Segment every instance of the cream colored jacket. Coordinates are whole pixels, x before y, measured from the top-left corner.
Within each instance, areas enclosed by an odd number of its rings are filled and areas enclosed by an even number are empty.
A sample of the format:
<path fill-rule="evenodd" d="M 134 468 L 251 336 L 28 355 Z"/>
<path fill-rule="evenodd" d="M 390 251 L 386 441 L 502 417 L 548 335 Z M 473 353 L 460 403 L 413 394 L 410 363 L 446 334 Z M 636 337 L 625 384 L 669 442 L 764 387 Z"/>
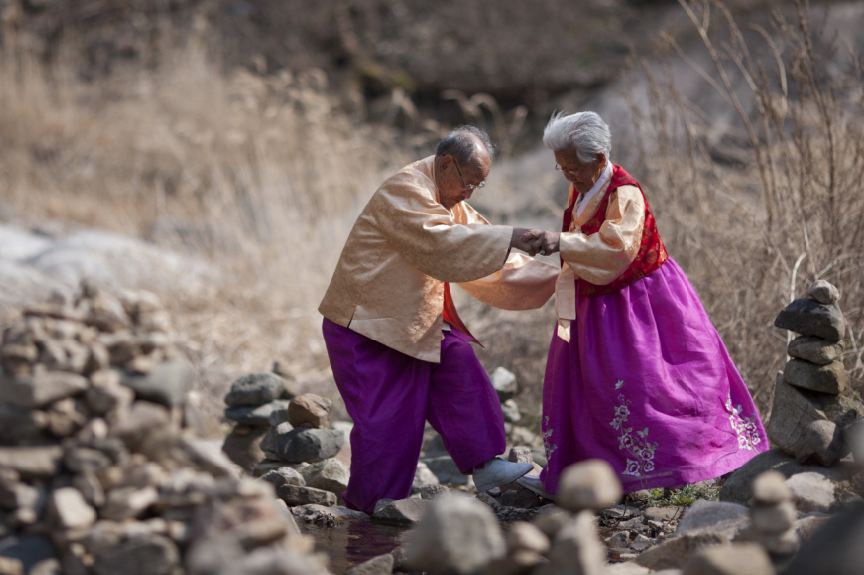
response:
<path fill-rule="evenodd" d="M 434 174 L 434 155 L 405 167 L 385 181 L 366 205 L 350 232 L 319 310 L 329 320 L 415 358 L 439 363 L 443 324 L 442 318 L 444 282 L 457 283 L 479 300 L 499 308 L 517 310 L 539 308 L 553 295 L 559 268 L 520 254 L 508 254 L 513 227 L 491 224 L 464 201 L 449 210 L 439 203 Z"/>

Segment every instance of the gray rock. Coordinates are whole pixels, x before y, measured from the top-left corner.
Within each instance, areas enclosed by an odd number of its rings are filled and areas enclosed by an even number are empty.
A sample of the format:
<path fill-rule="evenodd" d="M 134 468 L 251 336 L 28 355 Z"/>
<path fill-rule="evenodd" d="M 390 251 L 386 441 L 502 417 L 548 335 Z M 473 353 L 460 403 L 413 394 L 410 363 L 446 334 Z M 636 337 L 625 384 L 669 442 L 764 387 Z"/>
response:
<path fill-rule="evenodd" d="M 268 432 L 265 427 L 247 427 L 238 425 L 226 436 L 221 449 L 231 461 L 246 471 L 252 471 L 267 456 L 261 448 L 262 442 Z M 274 465 L 281 466 L 278 462 Z"/>
<path fill-rule="evenodd" d="M 437 478 L 441 484 L 458 485 L 466 485 L 471 481 L 469 477 L 461 473 L 455 463 L 449 455 L 443 456 L 423 459 L 423 461 Z"/>
<path fill-rule="evenodd" d="M 339 431 L 327 429 L 299 428 L 284 433 L 274 432 L 272 437 L 266 437 L 261 446 L 265 453 L 272 458 L 289 463 L 318 462 L 335 456 L 341 448 L 344 442 L 344 435 Z"/>
<path fill-rule="evenodd" d="M 810 423 L 806 426 L 798 449 L 795 455 L 798 460 L 804 462 L 810 461 L 825 466 L 833 466 L 849 453 L 849 447 L 846 442 L 842 428 L 827 420 L 819 420 Z"/>
<path fill-rule="evenodd" d="M 850 482 L 857 472 L 857 467 L 853 465 L 848 465 L 842 462 L 834 467 L 828 468 L 822 466 L 801 464 L 790 456 L 777 449 L 772 449 L 759 455 L 731 474 L 723 484 L 720 491 L 720 499 L 745 504 L 749 502 L 752 496 L 752 484 L 755 478 L 765 471 L 773 469 L 781 473 L 787 479 L 802 473 L 812 473 L 823 477 L 834 484 L 841 492 L 850 489 Z"/>
<path fill-rule="evenodd" d="M 16 559 L 5 557 L 0 557 L 0 572 L 4 575 L 24 575 L 24 568 L 22 562 Z"/>
<path fill-rule="evenodd" d="M 637 564 L 650 568 L 653 572 L 667 569 L 681 569 L 689 556 L 706 546 L 728 543 L 728 537 L 713 533 L 709 530 L 701 530 L 692 533 L 670 538 L 641 553 L 635 560 Z"/>
<path fill-rule="evenodd" d="M 668 506 L 660 507 L 650 506 L 645 509 L 643 513 L 646 520 L 651 520 L 655 521 L 668 522 L 676 519 L 680 519 L 685 511 L 684 507 L 676 506 Z"/>
<path fill-rule="evenodd" d="M 0 467 L 13 470 L 26 477 L 52 477 L 57 474 L 63 454 L 62 449 L 58 446 L 42 446 L 38 447 L 0 447 Z"/>
<path fill-rule="evenodd" d="M 800 472 L 786 479 L 786 484 L 793 494 L 798 508 L 802 511 L 829 511 L 835 504 L 837 500 L 834 482 L 819 473 L 811 472 Z"/>
<path fill-rule="evenodd" d="M 336 505 L 337 501 L 336 495 L 330 492 L 310 487 L 287 484 L 283 484 L 276 489 L 277 495 L 290 506 L 313 504 L 328 506 L 332 506 Z"/>
<path fill-rule="evenodd" d="M 820 279 L 813 283 L 808 289 L 806 293 L 806 297 L 823 304 L 829 305 L 837 302 L 840 298 L 839 290 L 832 284 L 826 281 Z"/>
<path fill-rule="evenodd" d="M 301 472 L 308 486 L 317 488 L 329 491 L 340 497 L 347 487 L 349 479 L 349 473 L 347 468 L 339 461 L 335 459 L 329 459 L 327 460 L 304 467 Z"/>
<path fill-rule="evenodd" d="M 11 377 L 0 371 L 0 401 L 28 409 L 38 408 L 59 400 L 81 393 L 87 389 L 88 385 L 86 378 L 74 373 L 57 371 L 46 371 L 40 370 L 32 375 L 19 378 Z"/>
<path fill-rule="evenodd" d="M 476 572 L 496 559 L 503 557 L 506 551 L 505 541 L 498 522 L 490 509 L 478 501 L 465 495 L 449 494 L 431 501 L 420 522 L 405 535 L 404 542 L 407 563 L 414 569 L 428 572 L 432 575 L 450 573 L 465 575 Z"/>
<path fill-rule="evenodd" d="M 281 485 L 287 485 L 306 486 L 306 481 L 302 474 L 292 467 L 280 467 L 280 468 L 269 471 L 259 478 L 273 485 L 274 489 L 278 489 Z"/>
<path fill-rule="evenodd" d="M 562 575 L 574 573 L 579 573 L 585 575 L 602 575 L 605 571 L 606 549 L 598 539 L 592 513 L 584 511 L 572 517 L 558 533 L 552 543 L 548 564 L 539 567 L 536 572 L 540 575 Z"/>
<path fill-rule="evenodd" d="M 412 485 L 412 492 L 417 492 L 425 487 L 441 485 L 438 478 L 429 468 L 425 463 L 419 461 L 417 467 Z"/>
<path fill-rule="evenodd" d="M 797 516 L 795 505 L 790 501 L 785 501 L 774 505 L 753 507 L 750 511 L 750 515 L 752 527 L 759 532 L 771 535 L 778 535 L 786 532 L 794 527 Z"/>
<path fill-rule="evenodd" d="M 743 575 L 774 575 L 775 571 L 769 557 L 759 545 L 750 543 L 738 543 L 734 544 L 709 546 L 701 549 L 686 561 L 683 571 L 683 575 Z"/>
<path fill-rule="evenodd" d="M 832 343 L 836 343 L 843 339 L 846 327 L 845 319 L 839 309 L 833 305 L 828 306 L 809 299 L 796 299 L 781 312 L 775 320 L 774 325 L 779 328 L 789 330 L 803 335 L 817 337 Z"/>
<path fill-rule="evenodd" d="M 131 447 L 137 447 L 144 444 L 149 439 L 153 437 L 154 432 L 166 431 L 171 429 L 171 418 L 167 409 L 161 405 L 145 401 L 135 401 L 130 409 L 117 418 L 113 425 L 112 432 Z"/>
<path fill-rule="evenodd" d="M 799 388 L 834 395 L 846 392 L 849 388 L 849 378 L 842 361 L 835 361 L 826 365 L 818 365 L 797 359 L 792 359 L 784 366 L 783 379 L 789 384 Z"/>
<path fill-rule="evenodd" d="M 525 550 L 540 554 L 544 554 L 549 551 L 551 545 L 549 539 L 544 532 L 539 529 L 536 525 L 522 521 L 518 521 L 511 524 L 506 536 L 507 547 L 510 552 Z"/>
<path fill-rule="evenodd" d="M 753 484 L 753 500 L 755 504 L 766 506 L 771 505 L 775 505 L 792 500 L 793 496 L 791 491 L 785 482 L 786 478 L 783 474 L 775 470 L 769 470 L 757 476 Z"/>
<path fill-rule="evenodd" d="M 380 521 L 391 523 L 410 525 L 418 522 L 430 503 L 422 498 L 409 498 L 397 500 L 383 499 L 377 502 L 373 513 L 373 517 Z"/>
<path fill-rule="evenodd" d="M 498 394 L 501 401 L 504 401 L 513 397 L 517 394 L 518 390 L 517 380 L 515 375 L 504 367 L 499 366 L 492 372 L 491 379 L 493 386 Z"/>
<path fill-rule="evenodd" d="M 133 536 L 127 540 L 115 545 L 99 549 L 95 556 L 93 568 L 97 575 L 115 575 L 119 573 L 126 575 L 171 575 L 179 565 L 180 556 L 177 548 L 174 543 L 165 537 L 158 535 L 148 534 Z"/>
<path fill-rule="evenodd" d="M 346 575 L 392 575 L 395 562 L 394 558 L 391 554 L 387 553 L 372 558 L 360 564 L 353 567 L 347 571 Z"/>
<path fill-rule="evenodd" d="M 504 419 L 506 422 L 515 423 L 520 421 L 522 417 L 518 406 L 514 399 L 508 399 L 501 404 Z"/>
<path fill-rule="evenodd" d="M 172 407 L 183 405 L 194 381 L 194 370 L 188 362 L 179 359 L 158 364 L 148 373 L 144 375 L 134 375 L 126 374 L 122 379 L 122 383 L 134 391 L 137 397 Z"/>
<path fill-rule="evenodd" d="M 830 343 L 818 338 L 806 336 L 801 336 L 791 341 L 788 346 L 787 353 L 791 356 L 818 365 L 826 365 L 840 358 L 844 346 L 840 343 Z"/>
<path fill-rule="evenodd" d="M 229 406 L 256 406 L 265 404 L 277 399 L 285 399 L 287 394 L 286 383 L 284 379 L 273 373 L 252 373 L 240 377 L 233 382 L 228 393 L 225 398 L 225 403 Z"/>
<path fill-rule="evenodd" d="M 843 396 L 833 396 L 811 392 L 787 384 L 782 377 L 778 377 L 775 387 L 772 415 L 768 422 L 767 432 L 773 443 L 784 451 L 804 461 L 813 456 L 814 437 L 807 437 L 819 429 L 809 430 L 810 423 L 821 420 L 829 420 L 843 427 L 857 417 L 858 413 L 864 412 L 861 405 L 853 399 Z"/>
<path fill-rule="evenodd" d="M 85 397 L 90 410 L 99 415 L 104 415 L 116 409 L 122 409 L 129 406 L 134 399 L 134 392 L 128 387 L 121 385 L 119 372 L 113 370 L 100 370 L 90 375 L 92 385 L 87 391 Z"/>
<path fill-rule="evenodd" d="M 859 575 L 864 561 L 864 545 L 860 545 L 864 537 L 864 505 L 857 504 L 834 517 L 820 530 L 804 543 L 793 561 L 786 571 L 787 575 L 809 575 L 817 573 L 836 575 Z"/>
<path fill-rule="evenodd" d="M 532 523 L 539 528 L 548 538 L 553 539 L 570 519 L 570 514 L 564 510 L 554 505 L 550 504 L 540 509 Z"/>
<path fill-rule="evenodd" d="M 616 474 L 609 464 L 601 460 L 588 460 L 570 466 L 564 470 L 560 480 L 557 496 L 557 504 L 565 509 L 575 512 L 588 509 L 599 510 L 616 504 L 622 495 L 621 486 Z"/>
<path fill-rule="evenodd" d="M 121 487 L 108 493 L 106 503 L 100 511 L 102 517 L 109 520 L 118 521 L 134 518 L 139 516 L 159 499 L 159 495 L 156 489 L 151 486 L 141 488 L 135 487 Z"/>
<path fill-rule="evenodd" d="M 292 399 L 288 408 L 288 420 L 293 426 L 298 427 L 304 426 L 316 428 L 320 428 L 329 427 L 329 412 L 332 406 L 331 400 L 312 393 L 308 393 L 296 397 Z"/>
<path fill-rule="evenodd" d="M 508 461 L 516 463 L 534 463 L 534 460 L 532 448 L 528 446 L 513 446 L 508 453 Z"/>
<path fill-rule="evenodd" d="M 62 487 L 51 492 L 50 501 L 51 512 L 58 526 L 64 530 L 89 527 L 95 522 L 96 514 L 94 510 L 85 500 L 81 492 L 72 487 Z"/>
<path fill-rule="evenodd" d="M 678 536 L 708 531 L 730 541 L 749 524 L 749 511 L 746 506 L 735 503 L 716 501 L 709 501 L 701 499 L 695 502 L 689 507 L 680 521 L 675 533 Z"/>
<path fill-rule="evenodd" d="M 272 419 L 275 413 L 287 412 L 288 407 L 290 403 L 289 400 L 276 400 L 259 406 L 241 406 L 227 407 L 224 412 L 224 417 L 239 424 L 251 427 L 267 427 L 273 425 L 274 420 Z M 277 425 L 283 421 L 279 421 L 275 424 Z"/>

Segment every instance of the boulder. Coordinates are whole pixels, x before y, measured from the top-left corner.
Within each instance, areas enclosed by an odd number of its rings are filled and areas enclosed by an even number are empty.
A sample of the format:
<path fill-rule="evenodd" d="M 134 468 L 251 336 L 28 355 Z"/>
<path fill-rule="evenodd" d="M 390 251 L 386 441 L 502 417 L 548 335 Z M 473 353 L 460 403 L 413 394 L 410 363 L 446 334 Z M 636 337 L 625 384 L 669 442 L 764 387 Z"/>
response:
<path fill-rule="evenodd" d="M 272 437 L 268 431 L 268 436 L 262 442 L 261 447 L 268 456 L 287 463 L 313 463 L 334 457 L 340 450 L 344 442 L 344 436 L 342 432 L 328 429 L 300 428 L 284 432 L 273 431 L 280 428 L 271 428 Z"/>
<path fill-rule="evenodd" d="M 506 551 L 505 541 L 496 517 L 489 508 L 475 499 L 459 494 L 447 494 L 430 502 L 419 523 L 405 535 L 404 542 L 407 563 L 413 569 L 427 572 L 433 575 L 452 573 L 460 575 L 467 575 L 478 571 L 496 559 L 503 557 Z"/>
<path fill-rule="evenodd" d="M 373 513 L 373 517 L 378 520 L 384 522 L 410 525 L 418 522 L 421 518 L 429 503 L 428 501 L 421 498 L 408 498 L 398 500 L 382 499 L 377 502 Z"/>
<path fill-rule="evenodd" d="M 787 348 L 788 355 L 817 365 L 826 365 L 839 359 L 843 350 L 843 345 L 840 343 L 830 343 L 818 338 L 806 336 L 800 336 L 790 342 Z"/>
<path fill-rule="evenodd" d="M 280 468 L 268 471 L 259 478 L 270 483 L 276 490 L 283 485 L 305 486 L 306 482 L 302 474 L 292 467 L 280 467 Z"/>
<path fill-rule="evenodd" d="M 599 510 L 616 504 L 622 495 L 621 486 L 617 476 L 609 464 L 601 460 L 588 460 L 570 466 L 564 470 L 559 483 L 557 498 L 557 502 L 560 507 L 575 512 L 588 509 L 593 510 Z"/>
<path fill-rule="evenodd" d="M 749 509 L 744 505 L 728 502 L 699 499 L 688 508 L 681 519 L 675 532 L 677 536 L 702 532 L 710 532 L 729 541 L 733 540 L 737 534 L 749 524 Z"/>
<path fill-rule="evenodd" d="M 229 406 L 259 406 L 277 399 L 286 398 L 287 393 L 285 380 L 274 373 L 252 373 L 241 376 L 232 383 L 228 393 L 225 398 L 225 403 Z"/>
<path fill-rule="evenodd" d="M 785 365 L 783 376 L 785 382 L 799 388 L 832 395 L 836 395 L 846 392 L 849 388 L 849 377 L 842 362 L 837 360 L 825 365 L 819 365 L 798 359 L 792 359 Z"/>
<path fill-rule="evenodd" d="M 825 305 L 809 299 L 796 299 L 785 308 L 776 318 L 774 324 L 778 328 L 790 330 L 802 335 L 817 337 L 832 343 L 836 343 L 843 339 L 846 327 L 845 319 L 839 309 L 834 305 Z"/>
<path fill-rule="evenodd" d="M 858 471 L 856 466 L 842 462 L 835 466 L 828 468 L 816 465 L 806 465 L 798 462 L 793 458 L 779 450 L 772 449 L 757 456 L 729 476 L 723 484 L 720 491 L 720 499 L 743 504 L 748 504 L 752 496 L 752 485 L 755 478 L 764 472 L 772 469 L 777 471 L 788 479 L 803 473 L 808 473 L 817 475 L 834 485 L 835 494 L 845 495 L 853 493 L 852 481 Z M 800 479 L 795 482 L 810 482 L 806 475 L 804 480 Z M 793 485 L 786 482 L 790 489 L 794 492 Z M 799 510 L 806 511 L 799 504 Z"/>
<path fill-rule="evenodd" d="M 834 482 L 819 473 L 811 472 L 798 473 L 787 479 L 786 483 L 793 495 L 797 506 L 803 512 L 815 511 L 830 511 L 837 501 L 837 495 Z"/>
<path fill-rule="evenodd" d="M 293 426 L 298 427 L 305 426 L 315 428 L 320 428 L 329 427 L 329 412 L 332 406 L 331 400 L 312 393 L 306 393 L 291 400 L 288 409 L 288 420 Z"/>

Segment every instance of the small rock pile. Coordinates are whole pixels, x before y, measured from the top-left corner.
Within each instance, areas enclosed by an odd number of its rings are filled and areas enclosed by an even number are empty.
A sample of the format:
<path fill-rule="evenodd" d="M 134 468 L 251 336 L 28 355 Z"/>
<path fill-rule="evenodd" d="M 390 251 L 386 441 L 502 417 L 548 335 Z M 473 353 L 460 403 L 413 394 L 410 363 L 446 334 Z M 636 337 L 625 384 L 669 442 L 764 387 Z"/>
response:
<path fill-rule="evenodd" d="M 846 433 L 859 417 L 864 416 L 864 407 L 849 385 L 849 377 L 840 358 L 847 324 L 838 306 L 839 294 L 836 288 L 822 279 L 812 284 L 804 298 L 796 299 L 776 317 L 775 326 L 800 334 L 788 344 L 788 353 L 791 357 L 777 381 L 772 412 L 767 429 L 770 438 L 775 445 L 801 462 L 810 462 L 831 467 L 849 453 L 849 443 Z"/>
<path fill-rule="evenodd" d="M 274 373 L 246 374 L 233 382 L 225 399 L 226 406 L 225 417 L 237 423 L 232 434 L 242 437 L 260 437 L 260 458 L 247 448 L 231 455 L 233 460 L 241 459 L 247 469 L 273 485 L 278 496 L 290 507 L 312 505 L 335 506 L 348 484 L 348 471 L 340 461 L 334 459 L 345 443 L 345 432 L 331 428 L 331 400 L 312 393 L 297 395 L 290 389 L 287 381 Z M 229 436 L 223 446 L 226 452 L 238 443 Z M 299 516 L 305 516 L 302 510 L 298 510 Z"/>
<path fill-rule="evenodd" d="M 768 471 L 757 477 L 753 485 L 753 496 L 750 511 L 752 538 L 761 545 L 779 562 L 789 558 L 797 552 L 800 542 L 796 528 L 797 512 L 793 499 L 793 494 L 785 482 L 785 477 L 777 471 Z"/>
<path fill-rule="evenodd" d="M 270 427 L 270 415 L 277 411 L 284 412 L 289 406 L 289 401 L 295 394 L 289 381 L 274 373 L 250 373 L 242 376 L 234 381 L 224 399 L 226 406 L 224 413 L 225 418 L 235 424 L 225 439 L 223 449 L 228 457 L 247 472 L 251 472 L 265 456 L 259 445 Z"/>
<path fill-rule="evenodd" d="M 166 315 L 153 295 L 125 293 L 117 297 L 85 286 L 73 302 L 60 301 L 24 309 L 20 319 L 4 331 L 0 355 L 0 418 L 0 549 L 2 573 L 169 575 L 186 573 L 199 575 L 268 574 L 327 574 L 321 558 L 310 554 L 311 541 L 300 533 L 288 510 L 276 500 L 270 485 L 245 477 L 210 443 L 195 438 L 183 428 L 183 404 L 192 374 L 168 336 Z"/>

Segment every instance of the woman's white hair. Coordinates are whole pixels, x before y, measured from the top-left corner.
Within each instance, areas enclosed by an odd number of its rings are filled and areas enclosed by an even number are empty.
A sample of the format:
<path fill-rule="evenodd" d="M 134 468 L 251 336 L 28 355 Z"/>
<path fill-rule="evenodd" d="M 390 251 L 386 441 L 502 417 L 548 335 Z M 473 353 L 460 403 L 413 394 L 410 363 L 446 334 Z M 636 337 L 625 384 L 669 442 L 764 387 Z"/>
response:
<path fill-rule="evenodd" d="M 569 149 L 574 150 L 581 162 L 586 163 L 596 160 L 596 154 L 601 153 L 609 160 L 611 153 L 611 134 L 608 126 L 600 116 L 594 112 L 587 111 L 565 115 L 560 112 L 554 113 L 544 129 L 543 141 L 546 146 L 554 151 Z"/>

